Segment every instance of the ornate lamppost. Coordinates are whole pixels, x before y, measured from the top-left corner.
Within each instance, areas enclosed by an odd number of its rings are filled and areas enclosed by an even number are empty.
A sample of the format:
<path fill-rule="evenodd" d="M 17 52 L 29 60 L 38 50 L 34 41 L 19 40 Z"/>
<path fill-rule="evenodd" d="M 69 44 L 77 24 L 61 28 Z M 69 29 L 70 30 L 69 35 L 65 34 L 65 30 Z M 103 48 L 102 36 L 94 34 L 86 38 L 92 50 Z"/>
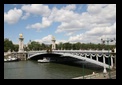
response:
<path fill-rule="evenodd" d="M 19 50 L 17 51 L 22 52 L 24 52 L 24 46 L 23 41 L 24 39 L 22 34 L 19 34 Z"/>
<path fill-rule="evenodd" d="M 107 40 L 101 39 L 101 40 L 104 45 L 106 41 L 108 46 L 109 46 L 109 43 L 110 42 L 116 41 L 115 37 L 114 39 L 111 39 L 107 38 Z M 110 58 L 109 51 L 109 47 L 108 48 L 108 58 L 109 70 L 109 77 L 111 80 L 110 68 Z"/>
<path fill-rule="evenodd" d="M 54 36 L 52 36 L 52 50 L 55 50 L 56 48 L 56 46 L 55 41 L 56 41 Z"/>

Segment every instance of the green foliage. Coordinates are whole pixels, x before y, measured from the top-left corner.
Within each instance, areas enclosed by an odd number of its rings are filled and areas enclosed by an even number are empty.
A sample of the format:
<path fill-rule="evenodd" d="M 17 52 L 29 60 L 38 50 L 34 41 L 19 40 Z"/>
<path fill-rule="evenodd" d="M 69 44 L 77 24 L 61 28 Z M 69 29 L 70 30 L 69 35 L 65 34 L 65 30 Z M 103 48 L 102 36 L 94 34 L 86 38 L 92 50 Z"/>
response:
<path fill-rule="evenodd" d="M 13 41 L 11 41 L 7 38 L 5 38 L 4 41 L 4 52 L 7 52 L 10 48 L 12 52 L 13 49 L 14 51 L 14 46 L 12 42 Z"/>
<path fill-rule="evenodd" d="M 28 45 L 29 50 L 41 50 L 41 44 L 39 42 L 33 41 Z"/>
<path fill-rule="evenodd" d="M 19 47 L 18 43 L 17 45 L 14 45 L 14 51 L 16 51 L 17 52 L 19 48 Z"/>
<path fill-rule="evenodd" d="M 100 44 L 88 43 L 79 43 L 81 42 L 74 43 L 70 43 L 68 42 L 64 43 L 60 42 L 59 44 L 56 44 L 56 49 L 59 50 L 57 49 L 61 50 L 65 50 L 63 49 L 68 50 L 72 50 L 70 49 L 75 50 L 81 50 L 79 49 L 86 50 L 92 49 L 97 50 L 95 49 L 100 50 L 105 49 L 106 50 L 110 49 L 111 51 L 114 47 L 115 49 L 115 45 L 108 45 L 102 44 L 98 43 Z M 24 47 L 25 52 L 26 51 L 33 50 L 51 50 L 52 44 L 48 45 L 44 44 L 45 43 L 40 44 L 39 42 L 34 41 L 30 41 L 30 45 L 29 43 L 27 47 Z M 12 52 L 14 49 L 14 51 L 18 51 L 19 45 L 15 45 L 12 43 L 13 42 L 8 39 L 6 37 L 4 40 L 4 52 L 7 52 L 10 48 Z"/>
<path fill-rule="evenodd" d="M 103 50 L 108 50 L 108 48 L 111 49 L 115 48 L 115 45 L 109 45 L 109 46 L 104 44 L 100 44 L 99 42 L 99 44 L 87 43 L 88 44 L 83 43 L 81 44 L 80 42 L 74 43 L 73 44 L 68 42 L 66 43 L 61 43 L 57 44 L 56 48 L 61 50 L 61 48 L 65 49 L 66 50 L 72 50 L 70 49 L 75 50 L 81 50 L 79 49 L 86 50 L 92 49 L 96 50 L 100 50 L 105 49 Z"/>

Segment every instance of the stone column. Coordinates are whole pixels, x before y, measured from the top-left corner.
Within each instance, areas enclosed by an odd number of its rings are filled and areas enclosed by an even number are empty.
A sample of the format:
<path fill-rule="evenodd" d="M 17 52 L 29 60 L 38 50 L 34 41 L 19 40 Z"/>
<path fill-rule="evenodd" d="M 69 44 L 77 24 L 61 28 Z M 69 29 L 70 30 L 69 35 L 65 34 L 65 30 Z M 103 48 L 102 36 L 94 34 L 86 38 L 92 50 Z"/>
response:
<path fill-rule="evenodd" d="M 22 34 L 19 34 L 19 48 L 18 52 L 24 52 L 23 45 L 24 47 L 23 42 L 24 39 Z"/>
<path fill-rule="evenodd" d="M 114 58 L 115 62 L 115 69 L 116 67 L 116 53 L 115 56 L 115 60 Z"/>
<path fill-rule="evenodd" d="M 105 56 L 103 56 L 103 58 L 104 68 L 103 73 L 107 73 L 107 71 L 105 65 Z"/>
<path fill-rule="evenodd" d="M 103 62 L 105 65 L 105 56 L 103 56 Z"/>
<path fill-rule="evenodd" d="M 90 59 L 92 59 L 92 53 L 90 56 Z"/>
<path fill-rule="evenodd" d="M 52 38 L 52 50 L 55 50 L 56 48 L 56 46 L 55 41 L 56 41 L 53 35 Z"/>
<path fill-rule="evenodd" d="M 96 60 L 98 61 L 98 53 L 96 56 Z"/>
<path fill-rule="evenodd" d="M 87 56 L 87 55 L 88 54 L 84 53 L 86 59 Z"/>
<path fill-rule="evenodd" d="M 115 69 L 116 67 L 116 48 L 114 49 L 115 57 Z"/>
<path fill-rule="evenodd" d="M 113 68 L 113 59 L 111 55 L 111 65 Z"/>

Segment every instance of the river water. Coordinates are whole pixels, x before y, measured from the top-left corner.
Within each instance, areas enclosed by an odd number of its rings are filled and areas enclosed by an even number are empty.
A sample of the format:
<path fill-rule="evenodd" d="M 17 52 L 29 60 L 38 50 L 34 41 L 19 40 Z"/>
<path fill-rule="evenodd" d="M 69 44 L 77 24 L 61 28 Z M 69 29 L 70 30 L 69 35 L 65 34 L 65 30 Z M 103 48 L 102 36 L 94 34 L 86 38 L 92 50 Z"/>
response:
<path fill-rule="evenodd" d="M 82 70 L 83 64 L 82 65 L 80 64 L 81 65 L 71 64 L 73 65 L 69 64 L 53 63 L 38 63 L 37 61 L 27 60 L 29 61 L 25 61 L 9 62 L 4 62 L 4 79 L 70 79 L 76 77 L 82 76 L 83 74 L 88 75 L 86 74 L 91 74 L 94 70 L 95 72 L 97 71 L 101 71 L 101 66 L 99 69 L 99 66 L 88 64 L 90 63 L 86 63 L 84 66 L 84 70 L 83 68 Z"/>

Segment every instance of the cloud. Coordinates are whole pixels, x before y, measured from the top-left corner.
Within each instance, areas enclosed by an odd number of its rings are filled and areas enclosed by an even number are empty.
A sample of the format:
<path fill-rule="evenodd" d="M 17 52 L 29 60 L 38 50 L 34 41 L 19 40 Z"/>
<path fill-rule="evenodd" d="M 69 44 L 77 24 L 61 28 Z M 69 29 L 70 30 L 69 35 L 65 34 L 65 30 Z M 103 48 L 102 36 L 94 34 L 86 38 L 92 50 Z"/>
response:
<path fill-rule="evenodd" d="M 86 37 L 82 34 L 80 34 L 78 35 L 69 37 L 69 42 L 79 42 L 77 41 L 81 42 L 83 38 L 83 36 Z"/>
<path fill-rule="evenodd" d="M 35 41 L 41 43 L 48 44 L 52 44 L 52 35 L 48 35 L 44 37 L 43 38 L 34 40 Z M 59 44 L 60 42 L 64 43 L 68 41 L 66 40 L 57 40 L 55 36 L 56 42 L 54 43 Z"/>
<path fill-rule="evenodd" d="M 70 36 L 68 41 L 72 43 L 81 42 L 81 43 L 89 43 L 89 42 L 93 42 L 96 43 L 97 42 L 98 43 L 98 41 L 96 41 L 97 38 L 96 36 L 88 36 L 88 35 L 86 35 L 85 33 L 82 33 L 82 34 L 78 34 L 74 36 Z M 95 39 L 95 40 L 94 39 Z M 94 41 L 93 41 L 94 40 Z"/>
<path fill-rule="evenodd" d="M 51 42 L 52 38 L 52 35 L 49 35 L 44 37 L 41 39 L 40 39 L 33 40 L 41 43 L 49 44 L 53 43 Z"/>
<path fill-rule="evenodd" d="M 69 42 L 66 40 L 56 40 L 56 44 L 63 43 Z"/>
<path fill-rule="evenodd" d="M 29 5 L 24 5 L 20 8 L 23 10 L 28 13 L 37 14 L 38 15 L 45 16 L 49 16 L 49 15 L 51 11 L 47 5 L 39 4 L 30 4 L 32 5 L 27 4 Z"/>
<path fill-rule="evenodd" d="M 116 22 L 111 26 L 107 26 L 99 27 L 101 26 L 97 27 L 96 27 L 86 32 L 86 34 L 91 35 L 98 35 L 96 36 L 101 35 L 111 35 L 116 34 Z"/>
<path fill-rule="evenodd" d="M 35 24 L 38 24 L 36 23 L 31 25 L 28 25 L 27 28 L 33 28 L 38 29 L 41 28 L 39 29 L 44 28 L 45 28 L 49 27 L 52 23 L 53 22 L 64 22 L 62 21 L 69 22 L 71 17 L 72 20 L 74 18 L 72 17 L 76 18 L 74 16 L 70 16 L 75 14 L 72 13 L 74 12 L 70 10 L 73 10 L 77 7 L 74 5 L 67 5 L 67 6 L 60 9 L 58 9 L 55 7 L 52 8 L 52 10 L 48 9 L 41 9 L 41 10 L 39 9 L 44 7 L 40 7 L 43 6 L 45 7 L 45 5 L 38 6 L 39 8 L 35 9 L 37 8 L 32 6 L 34 5 L 26 5 L 24 6 L 21 8 L 27 12 L 35 14 L 39 14 L 43 16 L 42 18 L 42 22 L 40 23 L 41 22 L 37 22 L 41 24 L 40 25 L 38 28 L 35 26 Z M 31 6 L 32 8 L 30 12 L 30 10 Z M 48 13 L 46 12 L 45 11 L 45 10 L 49 12 Z M 49 7 L 47 6 L 46 6 L 47 8 Z M 38 9 L 39 11 L 36 10 Z M 34 27 L 33 26 L 34 24 Z"/>
<path fill-rule="evenodd" d="M 40 30 L 41 28 L 45 28 L 50 26 L 52 22 L 52 21 L 48 19 L 45 17 L 42 18 L 42 23 L 37 23 L 30 25 L 26 26 L 27 29 L 35 29 Z"/>
<path fill-rule="evenodd" d="M 100 40 L 100 38 L 107 38 L 105 37 L 111 38 L 116 37 L 116 4 L 88 4 L 85 12 L 79 13 L 77 11 L 73 11 L 76 9 L 76 5 L 72 4 L 74 5 L 68 5 L 59 9 L 55 7 L 51 8 L 53 9 L 49 9 L 50 11 L 51 12 L 46 15 L 48 16 L 43 16 L 43 13 L 39 13 L 42 15 L 42 22 L 37 23 L 30 25 L 26 26 L 29 28 L 40 29 L 49 27 L 54 22 L 59 22 L 61 23 L 57 28 L 55 31 L 55 33 L 60 33 L 64 32 L 65 34 L 65 35 L 69 36 L 69 39 L 67 41 L 72 43 L 77 42 L 87 43 L 89 42 L 98 43 L 102 42 Z M 83 7 L 79 8 L 82 10 L 83 10 Z M 77 34 L 76 34 L 77 32 L 82 32 Z M 29 11 L 28 11 L 30 13 L 34 13 Z M 57 42 L 60 41 L 62 40 L 58 40 Z M 35 14 L 39 14 L 37 13 L 35 12 Z M 67 40 L 63 40 L 64 42 Z M 75 36 L 72 36 L 73 35 Z"/>
<path fill-rule="evenodd" d="M 106 27 L 96 27 L 83 33 L 75 35 L 76 36 L 70 36 L 68 41 L 73 43 L 74 42 L 88 43 L 92 42 L 93 43 L 101 43 L 101 38 L 105 39 L 109 38 L 110 39 L 116 38 L 116 21 L 112 26 Z M 113 44 L 115 43 L 114 41 Z"/>
<path fill-rule="evenodd" d="M 63 7 L 63 9 L 68 10 L 75 10 L 76 9 L 76 5 L 74 4 L 70 4 L 72 5 L 68 5 L 65 7 Z"/>
<path fill-rule="evenodd" d="M 72 32 L 73 35 L 73 31 L 77 31 L 83 28 L 85 26 L 77 20 L 75 20 L 73 21 L 68 22 L 70 23 L 66 22 L 62 22 L 60 26 L 59 25 L 56 31 L 55 30 L 56 33 L 65 32 L 65 31 L 68 32 Z"/>
<path fill-rule="evenodd" d="M 65 35 L 70 36 L 75 32 L 69 32 Z"/>
<path fill-rule="evenodd" d="M 108 5 L 106 4 L 88 4 L 88 6 L 87 11 L 92 14 L 97 14 L 101 12 L 101 8 L 105 7 L 106 6 Z"/>
<path fill-rule="evenodd" d="M 25 13 L 25 15 L 21 18 L 25 20 L 26 19 L 30 16 L 30 13 Z"/>
<path fill-rule="evenodd" d="M 9 24 L 13 24 L 17 23 L 22 15 L 22 13 L 23 13 L 21 9 L 19 9 L 13 8 L 15 9 L 11 9 L 7 12 L 8 13 L 4 12 L 4 22 L 7 22 Z"/>
<path fill-rule="evenodd" d="M 96 4 L 94 5 L 88 5 L 87 10 L 88 11 L 81 13 L 83 14 L 79 14 L 73 11 L 67 11 L 62 9 L 54 11 L 61 14 L 57 15 L 62 17 L 59 17 L 61 18 L 56 17 L 56 13 L 55 16 L 56 20 L 61 22 L 61 26 L 60 24 L 55 32 L 57 33 L 61 32 L 65 32 L 67 33 L 73 31 L 78 31 L 83 29 L 88 30 L 95 28 L 105 28 L 113 24 L 116 20 L 116 5 L 114 4 L 108 4 L 110 5 L 103 4 L 99 5 L 101 4 Z M 68 17 L 67 15 L 68 13 Z"/>

